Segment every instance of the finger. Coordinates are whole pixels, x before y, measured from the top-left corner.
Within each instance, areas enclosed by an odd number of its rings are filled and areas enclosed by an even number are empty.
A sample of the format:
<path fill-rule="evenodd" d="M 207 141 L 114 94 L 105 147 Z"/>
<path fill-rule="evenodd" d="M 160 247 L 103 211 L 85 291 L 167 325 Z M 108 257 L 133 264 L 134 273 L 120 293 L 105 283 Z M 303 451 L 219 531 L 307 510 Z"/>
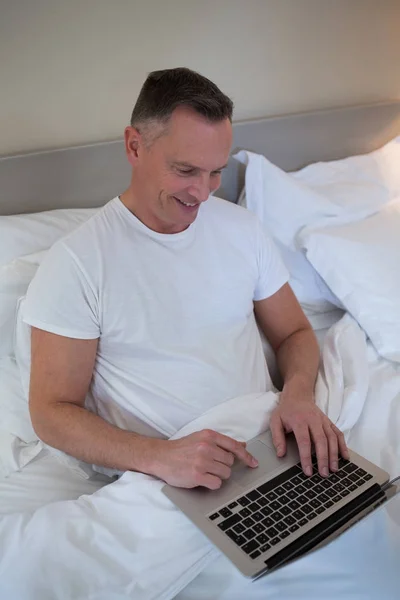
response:
<path fill-rule="evenodd" d="M 335 425 L 331 425 L 331 428 L 336 435 L 337 437 L 338 445 L 340 453 L 343 458 L 347 460 L 350 460 L 350 456 L 348 448 L 345 439 L 344 435 Z"/>
<path fill-rule="evenodd" d="M 324 429 L 320 423 L 316 424 L 310 424 L 311 435 L 314 442 L 317 457 L 318 465 L 318 469 L 321 476 L 327 477 L 329 474 L 329 462 L 328 441 Z"/>
<path fill-rule="evenodd" d="M 206 472 L 212 475 L 214 475 L 223 480 L 229 479 L 231 472 L 231 468 L 224 464 L 220 462 L 211 460 L 212 461 L 207 462 L 205 466 Z"/>
<path fill-rule="evenodd" d="M 297 442 L 302 468 L 306 475 L 311 476 L 312 474 L 311 446 L 311 441 L 309 431 L 307 426 L 303 425 L 299 425 L 293 428 L 293 432 L 295 436 Z"/>
<path fill-rule="evenodd" d="M 217 446 L 214 446 L 212 454 L 212 459 L 230 467 L 232 467 L 234 463 L 235 457 L 235 455 L 231 452 L 226 451 L 221 448 Z"/>
<path fill-rule="evenodd" d="M 283 457 L 286 452 L 286 438 L 283 425 L 281 418 L 277 414 L 276 416 L 272 415 L 270 422 L 270 429 L 274 446 L 278 457 Z"/>
<path fill-rule="evenodd" d="M 198 480 L 198 484 L 197 485 L 207 488 L 211 490 L 216 490 L 220 488 L 222 484 L 222 480 L 218 477 L 214 475 L 208 473 L 204 473 Z"/>
<path fill-rule="evenodd" d="M 216 445 L 225 450 L 232 453 L 240 460 L 250 467 L 255 467 L 258 465 L 258 461 L 247 451 L 244 445 L 240 442 L 222 434 L 216 433 L 214 440 Z"/>
<path fill-rule="evenodd" d="M 327 437 L 329 454 L 329 464 L 331 471 L 338 471 L 338 439 L 336 434 L 333 430 L 331 424 L 328 420 L 323 426 L 326 437 Z"/>

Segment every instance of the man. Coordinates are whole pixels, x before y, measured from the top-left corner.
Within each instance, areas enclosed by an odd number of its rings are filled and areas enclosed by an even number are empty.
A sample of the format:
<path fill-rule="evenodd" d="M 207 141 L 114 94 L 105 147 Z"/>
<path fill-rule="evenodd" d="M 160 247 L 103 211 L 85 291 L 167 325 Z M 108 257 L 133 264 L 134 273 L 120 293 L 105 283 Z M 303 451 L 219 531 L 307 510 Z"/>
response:
<path fill-rule="evenodd" d="M 285 432 L 295 432 L 304 472 L 311 475 L 311 441 L 315 443 L 320 473 L 326 476 L 337 468 L 338 453 L 348 456 L 343 435 L 315 405 L 313 395 L 319 357 L 316 339 L 289 286 L 287 273 L 275 248 L 252 213 L 209 195 L 220 186 L 221 172 L 228 162 L 232 138 L 232 102 L 211 81 L 186 68 L 152 72 L 143 86 L 125 133 L 126 155 L 132 167 L 131 186 L 120 196 L 111 201 L 95 216 L 53 247 L 29 288 L 24 320 L 32 326 L 32 356 L 29 406 L 34 430 L 45 443 L 89 463 L 118 471 L 133 470 L 151 474 L 175 486 L 217 488 L 229 477 L 235 457 L 250 467 L 258 465 L 242 443 L 212 431 L 202 431 L 174 441 L 140 435 L 141 425 L 150 425 L 166 437 L 209 408 L 237 395 L 266 391 L 270 384 L 255 319 L 274 348 L 284 383 L 279 402 L 271 417 L 271 429 L 278 457 L 286 453 Z"/>

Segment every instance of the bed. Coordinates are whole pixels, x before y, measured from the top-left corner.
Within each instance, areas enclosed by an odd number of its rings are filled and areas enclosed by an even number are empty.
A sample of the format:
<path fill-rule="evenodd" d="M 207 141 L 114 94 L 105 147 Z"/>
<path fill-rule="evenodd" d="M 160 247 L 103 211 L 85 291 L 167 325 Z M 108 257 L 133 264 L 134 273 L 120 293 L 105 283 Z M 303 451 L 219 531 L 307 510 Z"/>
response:
<path fill-rule="evenodd" d="M 31 428 L 27 409 L 26 332 L 18 326 L 19 301 L 47 249 L 61 236 L 92 215 L 97 208 L 122 191 L 130 178 L 121 140 L 99 144 L 0 158 L 0 303 L 0 341 L 0 597 L 20 600 L 85 598 L 124 599 L 177 598 L 185 600 L 213 597 L 217 600 L 250 597 L 249 588 L 199 535 L 164 503 L 153 501 L 160 489 L 145 476 L 134 481 L 137 487 L 136 510 L 143 513 L 142 525 L 135 530 L 138 552 L 135 569 L 129 567 L 123 522 L 108 521 L 107 510 L 117 500 L 127 503 L 126 491 L 133 482 L 125 474 L 119 481 L 122 497 L 113 496 L 112 480 L 52 453 L 42 446 Z M 231 158 L 217 195 L 256 211 L 267 227 L 285 220 L 289 210 L 298 209 L 297 230 L 272 231 L 290 269 L 292 286 L 313 326 L 321 348 L 321 368 L 316 391 L 322 407 L 345 432 L 349 446 L 387 470 L 393 476 L 400 474 L 400 356 L 396 302 L 387 302 L 386 297 L 400 298 L 392 277 L 400 256 L 397 240 L 400 163 L 396 144 L 373 158 L 374 175 L 371 179 L 371 164 L 340 162 L 344 158 L 373 153 L 400 135 L 400 101 L 235 123 L 233 153 L 241 152 L 237 158 Z M 335 559 L 340 553 L 332 544 L 325 555 L 317 553 L 276 573 L 268 588 L 271 599 L 284 591 L 286 597 L 355 597 L 356 589 L 335 587 L 340 568 L 344 580 L 355 576 Z M 160 542 L 158 554 L 154 550 L 157 541 L 144 523 L 163 518 L 164 512 L 182 535 L 181 547 L 176 546 L 176 557 L 182 556 L 182 543 L 187 556 L 171 563 L 174 549 Z M 374 286 L 367 286 L 365 273 L 359 280 L 345 268 L 352 253 L 357 257 L 357 274 L 364 274 L 366 256 Z M 51 523 L 57 523 L 53 532 L 58 542 L 38 544 L 36 535 Z M 355 193 L 365 193 L 366 201 L 348 211 L 348 203 Z M 268 365 L 276 380 L 276 366 L 268 344 L 264 344 Z M 374 557 L 360 557 L 358 575 Z M 59 553 L 52 572 L 42 564 Z M 254 598 L 265 597 L 265 589 L 253 587 Z M 363 529 L 359 538 L 349 539 L 349 548 L 359 546 Z M 77 553 L 82 557 L 81 564 L 67 565 Z M 18 555 L 20 576 L 11 576 Z M 249 422 L 247 435 L 255 436 L 254 423 Z M 397 597 L 392 585 L 384 598 Z M 276 200 L 265 210 L 265 196 Z M 361 300 L 368 296 L 372 300 L 366 309 Z M 337 278 L 338 264 L 347 277 Z M 329 255 L 338 260 L 336 267 L 328 261 Z M 151 512 L 145 512 L 146 501 L 152 503 Z M 255 415 L 260 399 L 253 398 Z M 400 506 L 393 518 L 399 524 Z M 293 206 L 279 202 L 287 197 Z M 50 509 L 39 508 L 45 503 L 51 503 Z M 389 547 L 382 545 L 382 558 Z M 68 539 L 68 549 L 59 541 Z M 92 493 L 99 504 L 91 504 Z M 363 297 L 352 292 L 355 286 Z M 288 178 L 286 172 L 298 172 Z"/>

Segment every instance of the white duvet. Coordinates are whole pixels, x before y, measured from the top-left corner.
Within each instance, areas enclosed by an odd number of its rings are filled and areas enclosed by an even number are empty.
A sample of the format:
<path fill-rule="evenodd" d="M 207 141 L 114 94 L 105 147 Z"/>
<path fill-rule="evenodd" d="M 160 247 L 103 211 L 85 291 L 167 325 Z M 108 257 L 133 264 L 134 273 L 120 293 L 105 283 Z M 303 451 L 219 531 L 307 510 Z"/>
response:
<path fill-rule="evenodd" d="M 0 598 L 8 600 L 169 600 L 179 594 L 179 598 L 245 599 L 249 598 L 321 598 L 321 587 L 315 586 L 315 595 L 304 584 L 290 588 L 291 575 L 322 583 L 321 575 L 332 579 L 330 593 L 322 593 L 325 598 L 358 598 L 377 598 L 369 585 L 367 594 L 357 595 L 350 578 L 349 563 L 342 557 L 335 569 L 328 563 L 321 562 L 320 553 L 311 555 L 253 584 L 244 579 L 190 522 L 170 502 L 161 492 L 162 482 L 142 474 L 127 472 L 118 480 L 90 496 L 83 496 L 75 501 L 60 502 L 40 508 L 34 512 L 9 515 L 0 519 Z M 400 374 L 396 366 L 378 357 L 367 343 L 363 332 L 349 315 L 345 315 L 326 335 L 323 353 L 323 367 L 317 381 L 317 402 L 345 433 L 353 449 L 374 460 L 393 475 L 400 472 Z M 272 391 L 264 394 L 235 398 L 212 409 L 179 431 L 174 437 L 180 437 L 207 427 L 246 441 L 267 428 L 269 415 L 278 398 Z M 380 568 L 375 578 L 379 585 L 396 575 L 386 559 L 388 575 Z M 326 548 L 333 560 L 336 542 Z M 369 541 L 361 539 L 361 546 L 367 548 Z M 288 592 L 282 597 L 283 581 Z M 386 556 L 383 547 L 378 556 Z M 389 593 L 380 597 L 392 598 Z"/>

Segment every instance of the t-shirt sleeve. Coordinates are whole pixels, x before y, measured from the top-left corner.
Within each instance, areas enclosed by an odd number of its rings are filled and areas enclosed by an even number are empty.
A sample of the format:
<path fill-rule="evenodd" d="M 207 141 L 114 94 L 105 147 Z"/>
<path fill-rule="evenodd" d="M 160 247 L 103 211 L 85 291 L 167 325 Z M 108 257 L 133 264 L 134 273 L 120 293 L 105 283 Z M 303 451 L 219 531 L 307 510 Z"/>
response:
<path fill-rule="evenodd" d="M 61 241 L 51 248 L 40 266 L 29 287 L 24 308 L 24 322 L 30 325 L 46 331 L 66 337 L 81 339 L 95 339 L 100 337 L 98 299 L 94 285 L 90 281 L 84 269 L 75 255 Z"/>
<path fill-rule="evenodd" d="M 280 289 L 289 279 L 289 273 L 273 240 L 262 227 L 261 223 L 258 223 L 256 237 L 257 245 L 258 280 L 255 288 L 254 297 L 255 301 L 261 300 L 270 297 Z"/>

